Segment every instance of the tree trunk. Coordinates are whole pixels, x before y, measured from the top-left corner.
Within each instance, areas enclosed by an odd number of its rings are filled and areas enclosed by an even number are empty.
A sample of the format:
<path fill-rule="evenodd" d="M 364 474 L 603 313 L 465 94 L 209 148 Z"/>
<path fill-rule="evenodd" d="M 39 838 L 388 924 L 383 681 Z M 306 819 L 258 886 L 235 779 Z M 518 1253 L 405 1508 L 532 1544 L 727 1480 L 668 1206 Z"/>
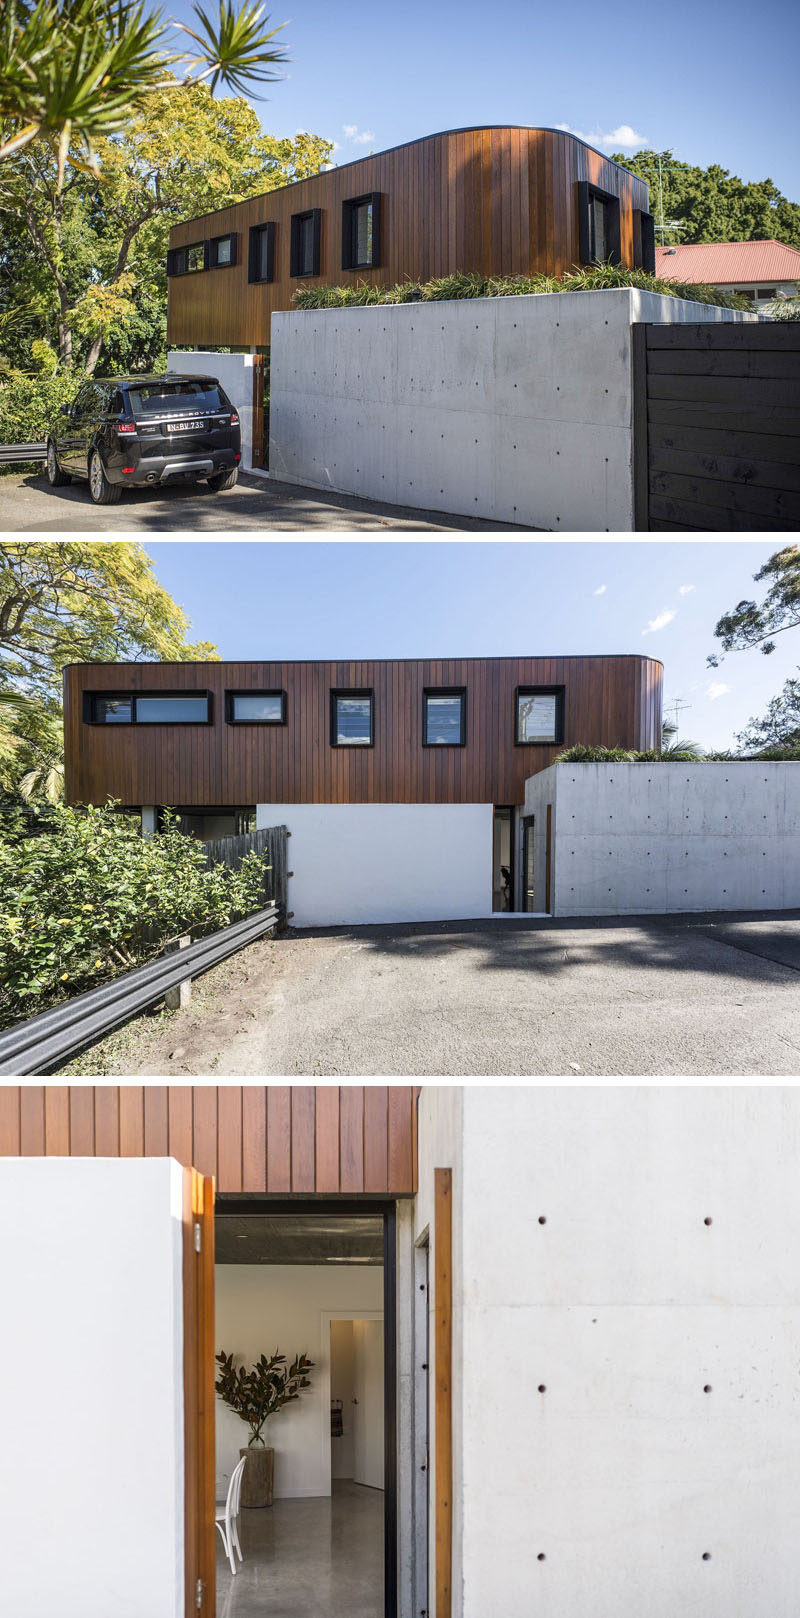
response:
<path fill-rule="evenodd" d="M 101 353 L 103 342 L 103 336 L 98 336 L 93 341 L 88 354 L 86 361 L 85 369 L 88 376 L 93 376 L 96 367 Z"/>

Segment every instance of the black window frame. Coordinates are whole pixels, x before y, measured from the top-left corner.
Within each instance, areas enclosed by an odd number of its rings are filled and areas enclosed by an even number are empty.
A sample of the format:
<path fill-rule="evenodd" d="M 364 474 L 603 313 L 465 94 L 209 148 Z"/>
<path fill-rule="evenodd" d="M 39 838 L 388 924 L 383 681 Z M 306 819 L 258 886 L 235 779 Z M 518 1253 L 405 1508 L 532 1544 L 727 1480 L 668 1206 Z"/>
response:
<path fill-rule="evenodd" d="M 275 244 L 276 230 L 275 221 L 270 220 L 251 226 L 249 230 L 248 249 L 248 284 L 268 284 L 275 280 Z M 267 272 L 264 276 L 259 273 L 261 254 L 261 240 L 265 235 L 267 239 Z"/>
<path fill-rule="evenodd" d="M 208 243 L 202 239 L 184 245 L 180 247 L 170 248 L 167 254 L 167 277 L 177 277 L 182 275 L 203 273 L 208 267 Z M 177 267 L 179 255 L 185 253 L 188 261 L 188 253 L 194 248 L 202 248 L 203 263 L 192 270 L 188 265 L 182 269 Z"/>
<path fill-rule="evenodd" d="M 344 200 L 342 204 L 342 268 L 345 272 L 378 268 L 381 264 L 382 233 L 381 229 L 382 197 L 381 192 L 371 192 Z M 358 208 L 367 205 L 372 207 L 372 255 L 369 261 L 358 260 L 357 251 L 356 213 Z"/>
<path fill-rule="evenodd" d="M 620 200 L 618 196 L 586 181 L 577 181 L 579 227 L 579 254 L 580 262 L 587 265 L 602 262 L 617 264 L 621 263 L 621 243 Z M 599 199 L 609 207 L 608 224 L 609 253 L 606 260 L 600 261 L 591 256 L 592 229 L 591 220 L 591 204 L 593 199 Z"/>
<path fill-rule="evenodd" d="M 210 690 L 202 688 L 197 690 L 167 690 L 163 689 L 131 691 L 113 690 L 83 691 L 83 723 L 103 727 L 112 722 L 95 718 L 95 703 L 99 700 L 131 700 L 131 720 L 117 722 L 120 726 L 125 725 L 131 727 L 141 724 L 150 728 L 159 725 L 177 725 L 182 728 L 213 725 L 213 694 Z M 137 720 L 136 705 L 139 696 L 146 699 L 155 698 L 175 699 L 180 698 L 206 698 L 206 719 L 177 720 Z"/>
<path fill-rule="evenodd" d="M 304 279 L 321 275 L 321 232 L 322 210 L 318 208 L 311 208 L 291 215 L 290 268 L 290 277 L 294 279 Z M 302 234 L 301 227 L 307 219 L 312 219 L 312 268 L 304 269 L 299 268 L 302 243 Z"/>
<path fill-rule="evenodd" d="M 638 261 L 636 266 L 655 277 L 656 272 L 655 231 L 655 222 L 652 213 L 638 209 L 634 211 L 634 225 L 638 230 Z M 636 244 L 636 229 L 634 239 Z"/>
<path fill-rule="evenodd" d="M 238 232 L 232 230 L 208 239 L 205 245 L 206 251 L 206 268 L 231 268 L 236 266 L 238 257 Z M 219 246 L 223 241 L 231 241 L 231 255 L 229 261 L 220 263 L 218 258 Z"/>
<path fill-rule="evenodd" d="M 466 743 L 466 718 L 467 688 L 463 686 L 426 686 L 423 690 L 422 713 L 422 746 L 435 748 L 464 747 Z M 428 699 L 439 697 L 460 698 L 460 728 L 458 741 L 446 742 L 428 740 Z"/>
<path fill-rule="evenodd" d="M 287 725 L 287 693 L 283 688 L 239 688 L 225 690 L 225 720 L 227 724 L 239 726 L 259 726 L 278 727 Z M 239 697 L 279 697 L 281 705 L 281 717 L 277 719 L 249 719 L 237 718 L 235 712 L 235 700 Z"/>
<path fill-rule="evenodd" d="M 374 688 L 330 688 L 330 746 L 337 748 L 351 748 L 361 751 L 365 751 L 375 746 Z M 339 699 L 369 699 L 369 720 L 370 738 L 368 742 L 360 741 L 339 741 L 337 734 L 337 705 Z"/>
<path fill-rule="evenodd" d="M 520 685 L 515 688 L 514 695 L 513 723 L 514 727 L 514 745 L 520 747 L 549 747 L 563 745 L 565 725 L 565 687 L 557 685 Z M 556 696 L 555 721 L 555 736 L 551 739 L 526 739 L 520 736 L 519 707 L 519 698 L 530 696 Z"/>

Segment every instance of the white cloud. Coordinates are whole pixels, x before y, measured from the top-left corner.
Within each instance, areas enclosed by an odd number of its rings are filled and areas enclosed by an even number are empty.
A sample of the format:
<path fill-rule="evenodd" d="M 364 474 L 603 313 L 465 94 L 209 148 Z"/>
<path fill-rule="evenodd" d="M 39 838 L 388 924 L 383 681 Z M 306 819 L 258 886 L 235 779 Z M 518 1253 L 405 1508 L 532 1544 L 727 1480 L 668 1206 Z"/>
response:
<path fill-rule="evenodd" d="M 574 129 L 566 123 L 560 123 L 556 128 L 575 135 L 593 146 L 613 150 L 623 150 L 649 146 L 647 138 L 627 124 L 621 124 L 616 129 L 606 132 L 596 129 L 590 132 Z"/>
<path fill-rule="evenodd" d="M 354 144 L 365 145 L 373 143 L 375 138 L 374 132 L 368 130 L 360 131 L 356 124 L 343 125 L 343 133 L 347 141 Z"/>
<path fill-rule="evenodd" d="M 643 636 L 661 630 L 676 618 L 676 612 L 670 609 L 666 609 L 649 621 L 647 627 L 641 631 Z"/>
<path fill-rule="evenodd" d="M 685 596 L 695 591 L 695 585 L 681 585 L 679 589 L 679 593 L 681 596 Z"/>
<path fill-rule="evenodd" d="M 732 688 L 724 682 L 711 682 L 707 689 L 706 695 L 709 700 L 714 701 L 730 692 Z"/>
<path fill-rule="evenodd" d="M 607 590 L 607 586 L 603 584 L 593 591 L 594 596 L 601 596 L 605 594 Z"/>

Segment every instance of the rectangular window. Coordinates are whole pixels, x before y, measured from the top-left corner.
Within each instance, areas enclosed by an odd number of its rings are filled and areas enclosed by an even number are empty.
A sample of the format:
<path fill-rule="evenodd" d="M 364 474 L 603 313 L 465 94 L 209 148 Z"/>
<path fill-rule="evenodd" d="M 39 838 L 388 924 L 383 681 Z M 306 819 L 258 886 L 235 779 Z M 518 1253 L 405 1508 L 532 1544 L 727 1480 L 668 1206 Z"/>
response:
<path fill-rule="evenodd" d="M 515 744 L 520 745 L 543 744 L 556 744 L 563 741 L 564 689 L 551 687 L 519 687 L 515 694 Z"/>
<path fill-rule="evenodd" d="M 101 693 L 84 693 L 84 720 L 89 723 L 101 724 L 124 723 L 132 724 L 175 723 L 210 723 L 210 692 L 194 693 Z"/>
<path fill-rule="evenodd" d="M 291 221 L 291 251 L 290 274 L 293 278 L 318 275 L 320 271 L 321 226 L 321 209 L 315 209 L 299 214 L 293 215 Z"/>
<path fill-rule="evenodd" d="M 161 381 L 149 384 L 140 383 L 128 385 L 127 392 L 133 416 L 138 421 L 165 415 L 230 414 L 230 402 L 213 379 L 200 377 L 196 379 L 183 378 L 175 382 Z"/>
<path fill-rule="evenodd" d="M 579 255 L 582 263 L 620 263 L 620 205 L 618 197 L 580 180 L 577 184 L 579 217 Z"/>
<path fill-rule="evenodd" d="M 228 267 L 236 264 L 237 256 L 237 233 L 229 233 L 210 240 L 208 244 L 208 264 L 209 268 L 220 267 Z"/>
<path fill-rule="evenodd" d="M 274 257 L 275 225 L 273 221 L 269 221 L 250 228 L 249 237 L 248 278 L 250 283 L 265 283 L 272 282 L 274 278 Z"/>
<path fill-rule="evenodd" d="M 771 300 L 776 298 L 776 288 L 765 288 L 761 287 L 756 290 L 756 294 L 759 299 Z"/>
<path fill-rule="evenodd" d="M 466 691 L 462 688 L 453 689 L 431 688 L 425 690 L 423 700 L 423 746 L 464 746 L 466 739 Z"/>
<path fill-rule="evenodd" d="M 646 211 L 634 210 L 634 226 L 635 266 L 641 268 L 648 274 L 655 275 L 656 271 L 655 238 L 655 228 L 653 215 Z"/>
<path fill-rule="evenodd" d="M 368 747 L 373 745 L 373 714 L 374 706 L 372 690 L 331 691 L 331 746 L 363 746 Z"/>
<path fill-rule="evenodd" d="M 167 276 L 174 276 L 203 270 L 206 266 L 205 242 L 200 242 L 183 247 L 170 250 L 168 254 L 167 269 Z"/>
<path fill-rule="evenodd" d="M 286 723 L 286 693 L 280 690 L 271 691 L 226 691 L 226 718 L 229 723 L 262 724 L 282 725 Z"/>
<path fill-rule="evenodd" d="M 373 193 L 343 202 L 342 218 L 342 269 L 347 270 L 373 268 L 379 266 L 381 261 L 380 231 L 381 215 L 381 193 Z"/>

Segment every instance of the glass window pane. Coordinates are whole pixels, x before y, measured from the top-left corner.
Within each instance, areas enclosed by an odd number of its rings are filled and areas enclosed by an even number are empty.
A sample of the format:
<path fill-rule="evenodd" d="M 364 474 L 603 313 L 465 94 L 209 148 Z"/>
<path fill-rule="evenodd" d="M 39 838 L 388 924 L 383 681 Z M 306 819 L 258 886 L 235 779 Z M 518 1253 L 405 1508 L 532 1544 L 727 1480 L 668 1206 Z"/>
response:
<path fill-rule="evenodd" d="M 128 386 L 128 394 L 134 418 L 159 415 L 164 412 L 171 414 L 182 411 L 193 414 L 199 411 L 218 412 L 226 410 L 225 400 L 219 387 L 209 378 L 200 378 L 196 381 L 186 380 L 173 383 L 161 382 Z"/>
<path fill-rule="evenodd" d="M 218 265 L 229 265 L 231 261 L 231 237 L 227 236 L 218 240 L 216 246 L 216 260 Z"/>
<path fill-rule="evenodd" d="M 259 233 L 259 256 L 258 271 L 260 280 L 266 280 L 269 273 L 269 237 L 270 233 L 268 228 L 262 228 Z"/>
<path fill-rule="evenodd" d="M 430 696 L 426 698 L 427 719 L 426 738 L 428 744 L 441 745 L 459 745 L 461 738 L 462 696 L 450 694 L 439 697 Z"/>
<path fill-rule="evenodd" d="M 119 697 L 95 697 L 93 703 L 93 719 L 99 723 L 131 723 L 131 699 L 129 695 Z"/>
<path fill-rule="evenodd" d="M 601 199 L 594 196 L 591 200 L 592 220 L 592 257 L 594 261 L 605 262 L 608 256 L 607 233 L 607 204 Z"/>
<path fill-rule="evenodd" d="M 141 696 L 137 697 L 136 710 L 137 722 L 147 723 L 170 722 L 206 722 L 208 715 L 208 696 Z"/>
<path fill-rule="evenodd" d="M 313 216 L 309 215 L 300 220 L 300 238 L 301 244 L 300 257 L 301 273 L 308 274 L 313 273 Z"/>
<path fill-rule="evenodd" d="M 372 264 L 372 248 L 373 214 L 371 203 L 362 203 L 354 210 L 355 220 L 355 256 L 356 264 L 360 266 L 367 266 Z"/>
<path fill-rule="evenodd" d="M 336 700 L 336 742 L 345 744 L 367 745 L 371 742 L 370 724 L 370 699 L 366 697 L 351 698 L 339 697 Z"/>
<path fill-rule="evenodd" d="M 190 272 L 204 269 L 204 247 L 202 243 L 189 246 L 186 250 L 186 270 Z"/>
<path fill-rule="evenodd" d="M 282 719 L 282 698 L 280 694 L 256 694 L 242 695 L 233 696 L 233 718 L 238 721 L 265 722 L 280 723 Z"/>
<path fill-rule="evenodd" d="M 521 742 L 554 741 L 556 737 L 557 698 L 555 694 L 519 695 L 518 700 L 518 737 Z"/>

